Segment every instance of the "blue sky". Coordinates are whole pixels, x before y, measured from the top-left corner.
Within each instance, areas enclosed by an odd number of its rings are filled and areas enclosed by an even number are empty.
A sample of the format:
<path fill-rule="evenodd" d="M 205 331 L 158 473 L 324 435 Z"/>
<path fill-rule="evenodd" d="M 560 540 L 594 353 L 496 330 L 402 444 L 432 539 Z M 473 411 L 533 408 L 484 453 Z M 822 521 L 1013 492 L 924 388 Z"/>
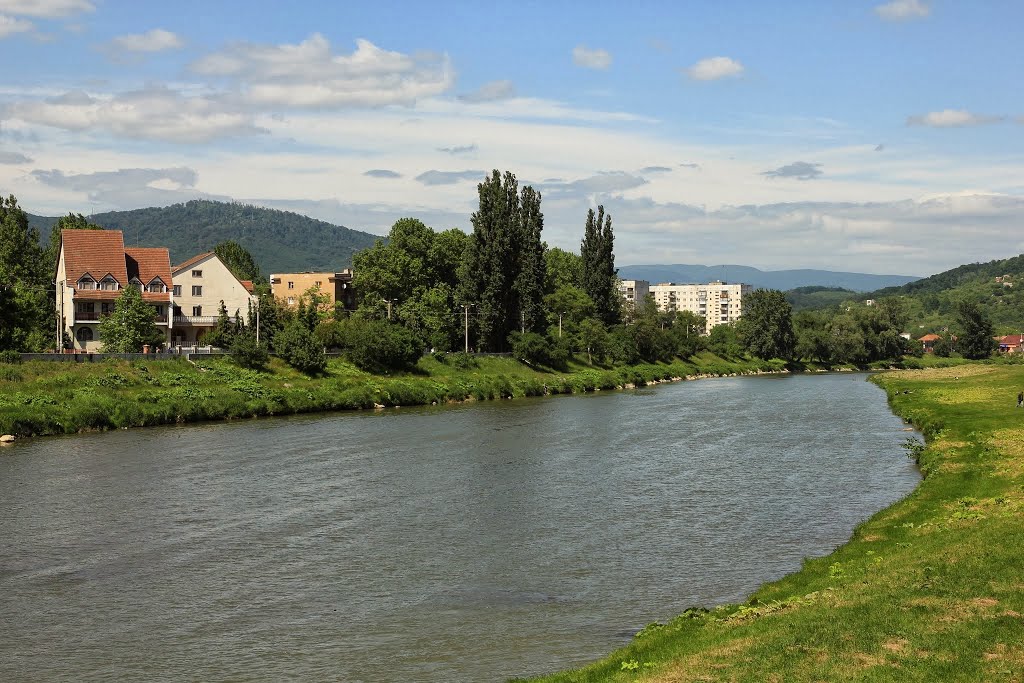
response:
<path fill-rule="evenodd" d="M 587 209 L 602 203 L 613 215 L 618 263 L 734 263 L 770 269 L 807 267 L 925 275 L 966 263 L 1024 253 L 1024 94 L 1023 2 L 926 0 L 806 2 L 530 2 L 510 3 L 116 2 L 112 0 L 0 0 L 0 134 L 0 191 L 15 194 L 28 211 L 51 215 L 164 205 L 202 196 L 288 209 L 382 235 L 398 217 L 417 216 L 437 229 L 468 228 L 478 182 L 490 168 L 510 170 L 542 192 L 548 243 L 577 250 Z"/>

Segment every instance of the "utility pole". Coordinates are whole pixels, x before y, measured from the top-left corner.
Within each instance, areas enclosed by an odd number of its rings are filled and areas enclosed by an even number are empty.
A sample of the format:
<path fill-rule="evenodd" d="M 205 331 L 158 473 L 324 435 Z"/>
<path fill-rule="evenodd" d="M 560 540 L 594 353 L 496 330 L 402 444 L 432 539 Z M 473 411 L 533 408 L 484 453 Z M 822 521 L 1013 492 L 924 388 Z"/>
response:
<path fill-rule="evenodd" d="M 468 354 L 469 350 L 468 339 L 469 341 L 468 324 L 468 314 L 469 308 L 476 304 L 463 304 L 462 307 L 464 309 L 465 321 L 465 342 L 464 351 Z"/>
<path fill-rule="evenodd" d="M 558 337 L 561 338 L 562 336 L 562 318 L 565 312 L 559 312 L 558 327 Z"/>
<path fill-rule="evenodd" d="M 260 298 L 257 296 L 255 297 L 256 301 L 256 341 L 257 345 L 259 345 L 259 338 L 260 326 L 259 322 L 260 310 Z"/>
<path fill-rule="evenodd" d="M 396 302 L 396 299 L 381 299 L 386 303 L 387 307 L 387 318 L 390 322 L 391 319 L 392 303 Z"/>

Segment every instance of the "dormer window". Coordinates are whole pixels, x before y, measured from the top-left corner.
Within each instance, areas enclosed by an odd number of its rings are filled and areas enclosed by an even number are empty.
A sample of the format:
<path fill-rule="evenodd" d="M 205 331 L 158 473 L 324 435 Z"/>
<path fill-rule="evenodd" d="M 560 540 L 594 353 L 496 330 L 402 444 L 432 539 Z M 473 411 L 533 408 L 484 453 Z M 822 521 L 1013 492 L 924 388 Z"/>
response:
<path fill-rule="evenodd" d="M 140 291 L 144 289 L 141 281 L 136 277 L 130 278 L 129 284 L 134 287 Z"/>
<path fill-rule="evenodd" d="M 85 273 L 78 281 L 77 285 L 77 289 L 82 290 L 94 290 L 98 288 L 95 279 L 89 275 Z"/>
<path fill-rule="evenodd" d="M 118 282 L 109 274 L 100 281 L 99 285 L 99 289 L 105 291 L 117 291 L 119 287 L 118 286 Z"/>
<path fill-rule="evenodd" d="M 156 277 L 147 285 L 146 290 L 147 292 L 156 293 L 163 293 L 167 291 L 166 285 L 163 282 L 159 277 Z"/>

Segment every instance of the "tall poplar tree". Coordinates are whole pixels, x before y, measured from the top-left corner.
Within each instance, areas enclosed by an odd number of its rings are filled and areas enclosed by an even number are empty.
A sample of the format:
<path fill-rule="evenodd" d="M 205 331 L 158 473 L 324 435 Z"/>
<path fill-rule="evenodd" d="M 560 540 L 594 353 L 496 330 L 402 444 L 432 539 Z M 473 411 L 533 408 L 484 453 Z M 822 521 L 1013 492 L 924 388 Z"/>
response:
<path fill-rule="evenodd" d="M 491 176 L 478 186 L 479 208 L 471 217 L 473 227 L 460 275 L 460 297 L 465 304 L 475 304 L 474 317 L 475 336 L 481 349 L 499 350 L 507 347 L 510 332 L 524 328 L 528 331 L 536 329 L 543 321 L 543 293 L 545 270 L 543 246 L 540 237 L 543 226 L 543 215 L 540 210 L 541 196 L 530 187 L 524 188 L 520 198 L 517 179 L 511 172 L 501 173 L 495 169 Z"/>
<path fill-rule="evenodd" d="M 614 265 L 613 243 L 614 239 L 610 214 L 606 215 L 603 205 L 599 205 L 597 215 L 592 209 L 588 210 L 584 237 L 581 244 L 582 274 L 583 289 L 594 302 L 598 318 L 607 325 L 617 324 L 621 317 L 620 299 L 616 279 L 617 271 Z"/>
<path fill-rule="evenodd" d="M 0 196 L 0 350 L 37 351 L 52 347 L 55 336 L 55 324 L 52 279 L 56 264 L 50 263 L 39 243 L 39 232 L 29 225 L 27 216 L 13 195 L 5 199 Z"/>

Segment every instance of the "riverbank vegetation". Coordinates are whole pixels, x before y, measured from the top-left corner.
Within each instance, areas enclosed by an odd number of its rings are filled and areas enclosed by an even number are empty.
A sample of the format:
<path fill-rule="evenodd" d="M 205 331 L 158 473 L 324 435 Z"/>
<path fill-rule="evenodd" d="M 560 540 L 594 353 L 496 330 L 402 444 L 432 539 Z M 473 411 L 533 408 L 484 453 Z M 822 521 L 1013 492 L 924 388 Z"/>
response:
<path fill-rule="evenodd" d="M 169 424 L 339 410 L 363 409 L 586 392 L 636 386 L 683 377 L 784 370 L 779 361 L 727 360 L 706 352 L 684 361 L 599 367 L 572 359 L 564 372 L 530 366 L 511 357 L 438 354 L 420 358 L 411 369 L 389 375 L 368 373 L 342 357 L 329 358 L 321 374 L 306 375 L 275 357 L 263 371 L 240 367 L 228 357 L 199 357 L 194 364 L 184 360 L 138 361 L 111 360 L 95 363 L 32 362 L 0 364 L 0 433 L 22 437 Z"/>
<path fill-rule="evenodd" d="M 917 461 L 925 478 L 913 494 L 857 527 L 850 542 L 825 557 L 805 561 L 802 570 L 759 589 L 742 605 L 694 606 L 669 623 L 648 625 L 628 646 L 591 666 L 538 679 L 548 683 L 612 681 L 1020 681 L 1024 674 L 1024 411 L 1016 407 L 1018 393 L 1024 385 L 1024 365 L 988 363 L 885 373 L 872 379 L 886 391 L 893 410 L 923 431 L 927 446 L 909 438 L 906 452 Z"/>

